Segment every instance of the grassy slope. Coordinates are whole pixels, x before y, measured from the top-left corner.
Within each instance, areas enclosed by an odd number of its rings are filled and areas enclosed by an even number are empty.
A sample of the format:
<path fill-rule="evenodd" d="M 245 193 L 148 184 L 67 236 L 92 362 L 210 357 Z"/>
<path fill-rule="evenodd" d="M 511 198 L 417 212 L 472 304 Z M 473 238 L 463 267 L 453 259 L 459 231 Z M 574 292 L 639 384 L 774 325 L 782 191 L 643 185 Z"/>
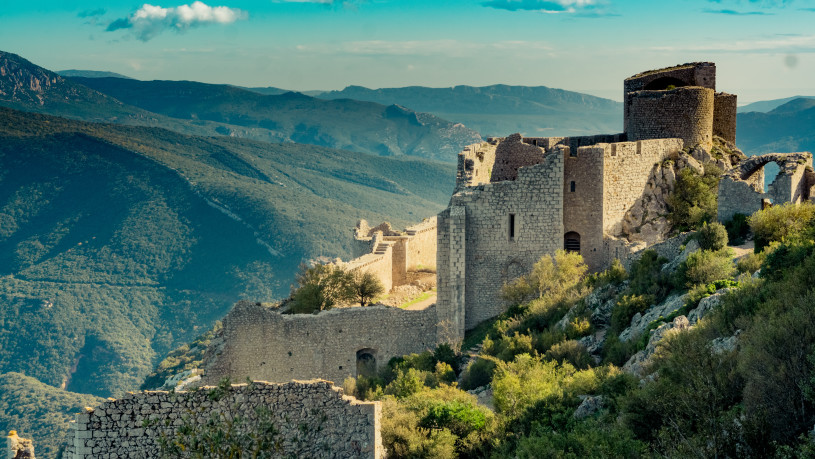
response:
<path fill-rule="evenodd" d="M 155 361 L 179 343 L 187 341 L 217 320 L 239 296 L 266 299 L 284 294 L 299 260 L 321 254 L 346 255 L 355 218 L 389 219 L 398 225 L 430 216 L 442 208 L 452 186 L 452 166 L 418 161 L 402 161 L 303 145 L 276 145 L 244 140 L 190 137 L 159 129 L 91 124 L 0 108 L 0 278 L 0 372 L 19 371 L 54 386 L 65 384 L 69 390 L 106 395 L 137 387 Z"/>

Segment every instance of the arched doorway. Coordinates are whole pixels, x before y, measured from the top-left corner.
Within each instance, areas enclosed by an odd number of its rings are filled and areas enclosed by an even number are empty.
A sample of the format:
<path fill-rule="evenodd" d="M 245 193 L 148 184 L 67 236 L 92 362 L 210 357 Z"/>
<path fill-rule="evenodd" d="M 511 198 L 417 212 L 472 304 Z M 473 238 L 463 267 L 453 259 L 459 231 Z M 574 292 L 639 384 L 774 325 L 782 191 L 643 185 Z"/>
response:
<path fill-rule="evenodd" d="M 356 356 L 356 367 L 357 377 L 363 376 L 367 378 L 375 377 L 377 373 L 376 350 L 369 348 L 365 348 L 357 351 Z"/>
<path fill-rule="evenodd" d="M 567 232 L 564 236 L 564 249 L 569 252 L 575 252 L 580 253 L 580 235 L 576 232 Z"/>

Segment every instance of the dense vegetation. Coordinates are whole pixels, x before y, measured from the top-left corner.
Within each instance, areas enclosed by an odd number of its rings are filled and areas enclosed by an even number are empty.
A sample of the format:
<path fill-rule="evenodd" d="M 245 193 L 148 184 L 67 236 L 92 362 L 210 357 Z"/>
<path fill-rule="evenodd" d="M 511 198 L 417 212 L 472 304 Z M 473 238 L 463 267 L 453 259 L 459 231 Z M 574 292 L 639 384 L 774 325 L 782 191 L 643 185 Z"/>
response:
<path fill-rule="evenodd" d="M 346 380 L 345 388 L 360 397 L 383 400 L 383 441 L 395 457 L 691 457 L 810 457 L 814 449 L 806 435 L 815 420 L 815 308 L 815 276 L 815 221 L 799 218 L 802 214 L 811 216 L 815 205 L 798 206 L 779 206 L 758 213 L 749 219 L 755 234 L 768 240 L 770 248 L 756 249 L 763 254 L 760 277 L 734 277 L 735 269 L 729 249 L 719 247 L 725 233 L 721 227 L 703 228 L 706 248 L 692 253 L 672 274 L 661 269 L 665 262 L 649 251 L 626 272 L 619 264 L 599 275 L 578 276 L 583 267 L 579 257 L 562 253 L 541 260 L 531 274 L 506 287 L 506 297 L 516 304 L 500 317 L 470 332 L 463 347 L 481 344 L 477 357 L 460 370 L 461 356 L 447 347 L 394 360 L 377 376 Z M 645 348 L 649 331 L 694 308 L 700 299 L 725 286 L 730 288 L 717 307 L 691 329 L 665 334 L 641 379 L 618 368 L 632 353 Z M 644 335 L 622 343 L 618 336 L 636 312 L 642 312 L 665 297 L 688 291 L 686 305 L 648 327 Z M 598 325 L 586 303 L 588 296 L 604 293 L 615 301 L 602 361 L 595 361 L 579 339 L 596 333 Z M 483 407 L 472 394 L 462 391 L 487 385 L 493 393 L 494 412 Z M 595 410 L 584 410 L 585 400 L 592 402 Z"/>

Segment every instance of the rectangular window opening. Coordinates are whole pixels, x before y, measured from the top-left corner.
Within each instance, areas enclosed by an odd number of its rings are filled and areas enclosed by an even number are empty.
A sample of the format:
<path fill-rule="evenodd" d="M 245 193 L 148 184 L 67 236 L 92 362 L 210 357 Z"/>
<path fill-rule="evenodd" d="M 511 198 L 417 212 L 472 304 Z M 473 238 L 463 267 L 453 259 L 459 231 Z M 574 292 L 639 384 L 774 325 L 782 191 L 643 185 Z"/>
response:
<path fill-rule="evenodd" d="M 509 231 L 508 235 L 510 241 L 514 240 L 515 236 L 515 214 L 509 214 Z"/>
<path fill-rule="evenodd" d="M 576 188 L 576 184 L 575 181 L 571 181 L 570 184 L 570 192 L 575 192 Z"/>

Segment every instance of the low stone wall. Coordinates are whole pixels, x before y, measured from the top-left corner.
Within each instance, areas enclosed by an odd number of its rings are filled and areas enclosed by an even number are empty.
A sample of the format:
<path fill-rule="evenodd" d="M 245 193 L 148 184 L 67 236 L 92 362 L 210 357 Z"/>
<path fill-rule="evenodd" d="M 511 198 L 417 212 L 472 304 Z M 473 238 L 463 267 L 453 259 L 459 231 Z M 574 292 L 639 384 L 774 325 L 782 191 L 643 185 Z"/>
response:
<path fill-rule="evenodd" d="M 215 384 L 223 378 L 228 377 L 235 381 L 249 379 L 283 382 L 295 379 L 323 378 L 340 383 L 348 376 L 357 376 L 357 361 L 363 357 L 369 365 L 372 357 L 375 366 L 385 365 L 391 358 L 434 348 L 436 344 L 436 307 L 430 307 L 423 310 L 411 311 L 392 307 L 376 306 L 333 309 L 316 314 L 285 314 L 258 304 L 243 301 L 238 303 L 223 320 L 224 348 L 205 363 L 204 384 Z"/>
<path fill-rule="evenodd" d="M 68 447 L 64 456 L 69 459 L 104 458 L 154 458 L 160 456 L 160 438 L 172 439 L 181 425 L 203 427 L 213 416 L 232 425 L 236 433 L 250 432 L 257 428 L 258 419 L 271 422 L 277 434 L 271 439 L 275 449 L 273 457 L 378 458 L 383 457 L 379 426 L 381 415 L 380 402 L 362 402 L 342 394 L 342 390 L 325 381 L 295 381 L 284 384 L 274 384 L 259 382 L 221 387 L 206 387 L 196 391 L 178 392 L 151 391 L 129 394 L 120 399 L 108 401 L 85 413 L 77 414 L 74 427 L 73 444 Z"/>

